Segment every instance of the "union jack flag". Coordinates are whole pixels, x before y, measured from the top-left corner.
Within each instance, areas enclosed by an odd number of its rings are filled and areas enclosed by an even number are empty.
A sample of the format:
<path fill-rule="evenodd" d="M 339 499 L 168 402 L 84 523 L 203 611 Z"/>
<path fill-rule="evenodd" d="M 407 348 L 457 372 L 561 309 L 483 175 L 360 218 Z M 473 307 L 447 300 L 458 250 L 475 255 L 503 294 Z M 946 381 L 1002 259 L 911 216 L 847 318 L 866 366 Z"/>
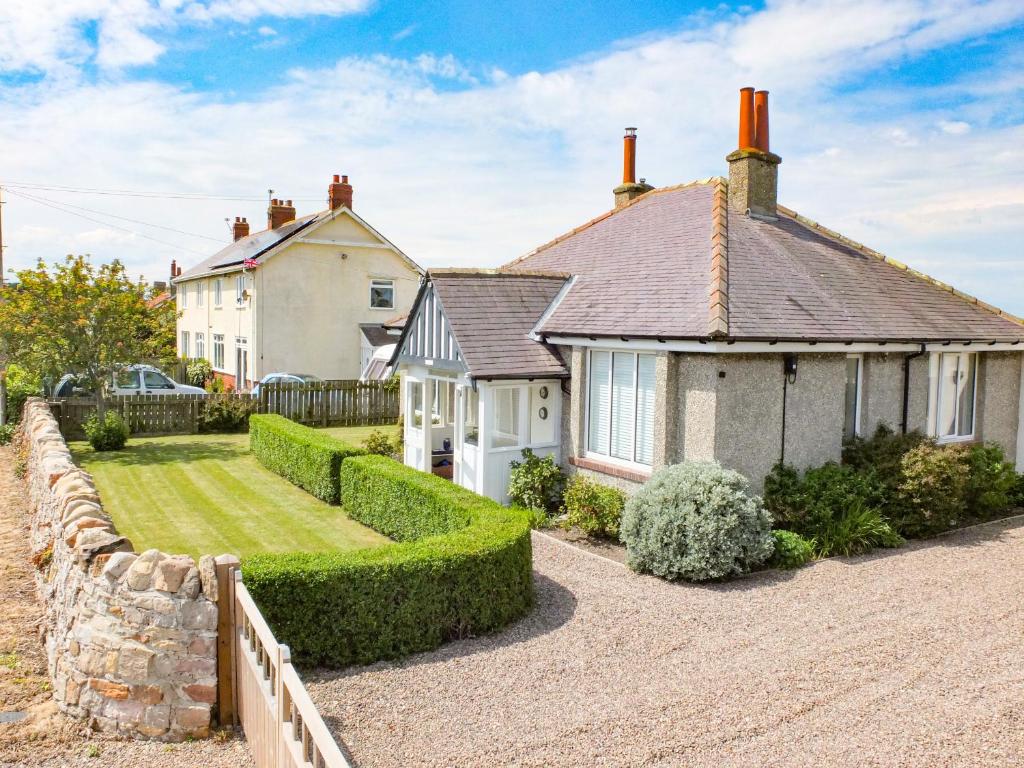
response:
<path fill-rule="evenodd" d="M 253 269 L 257 267 L 259 263 L 256 259 L 248 258 L 243 261 L 243 268 L 248 269 Z"/>

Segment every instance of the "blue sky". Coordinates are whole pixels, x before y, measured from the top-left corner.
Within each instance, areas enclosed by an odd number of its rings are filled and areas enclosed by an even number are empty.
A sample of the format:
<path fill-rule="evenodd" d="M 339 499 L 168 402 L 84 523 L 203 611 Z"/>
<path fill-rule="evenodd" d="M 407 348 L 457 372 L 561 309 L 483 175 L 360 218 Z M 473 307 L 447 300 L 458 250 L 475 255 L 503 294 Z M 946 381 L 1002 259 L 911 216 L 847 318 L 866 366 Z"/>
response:
<path fill-rule="evenodd" d="M 640 126 L 639 171 L 658 186 L 727 173 L 723 157 L 735 143 L 736 88 L 750 84 L 772 91 L 772 148 L 781 154 L 780 200 L 804 214 L 1007 309 L 1024 315 L 1024 6 L 1017 0 L 790 0 L 738 5 L 678 2 L 501 3 L 338 0 L 38 0 L 0 7 L 0 183 L 10 185 L 4 215 L 7 264 L 17 267 L 73 251 L 122 260 L 149 279 L 162 278 L 171 257 L 187 264 L 214 250 L 225 237 L 224 218 L 242 214 L 260 223 L 268 187 L 296 200 L 301 213 L 321 207 L 330 173 L 350 173 L 356 188 L 356 210 L 425 266 L 500 264 L 607 209 L 620 164 L 621 128 Z M 146 197 L 76 193 L 55 187 L 146 191 Z"/>

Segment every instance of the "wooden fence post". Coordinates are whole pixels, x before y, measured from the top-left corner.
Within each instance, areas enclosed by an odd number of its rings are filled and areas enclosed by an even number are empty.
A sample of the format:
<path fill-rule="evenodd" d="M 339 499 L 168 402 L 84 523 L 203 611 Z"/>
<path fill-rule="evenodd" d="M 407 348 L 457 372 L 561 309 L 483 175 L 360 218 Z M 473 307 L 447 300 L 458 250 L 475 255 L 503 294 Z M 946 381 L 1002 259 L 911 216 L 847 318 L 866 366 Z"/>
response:
<path fill-rule="evenodd" d="M 215 558 L 218 593 L 217 599 L 218 611 L 217 646 L 217 689 L 218 719 L 221 727 L 233 727 L 237 721 L 235 701 L 235 639 L 234 602 L 235 573 L 240 567 L 240 560 L 234 555 L 224 554 Z"/>

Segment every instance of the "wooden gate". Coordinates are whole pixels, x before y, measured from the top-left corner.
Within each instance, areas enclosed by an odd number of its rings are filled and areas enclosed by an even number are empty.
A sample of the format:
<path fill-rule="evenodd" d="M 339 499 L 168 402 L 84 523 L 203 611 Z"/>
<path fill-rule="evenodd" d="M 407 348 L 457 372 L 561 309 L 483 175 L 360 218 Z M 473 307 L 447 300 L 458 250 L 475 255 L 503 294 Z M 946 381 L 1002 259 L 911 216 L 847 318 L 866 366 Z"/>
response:
<path fill-rule="evenodd" d="M 352 768 L 315 707 L 290 659 L 289 647 L 278 643 L 241 580 L 241 572 L 237 567 L 223 568 L 219 565 L 221 587 L 221 620 L 221 656 L 218 666 L 220 691 L 218 701 L 222 723 L 228 718 L 227 713 L 233 709 L 234 719 L 243 729 L 257 768 Z M 228 668 L 234 673 L 224 675 Z"/>

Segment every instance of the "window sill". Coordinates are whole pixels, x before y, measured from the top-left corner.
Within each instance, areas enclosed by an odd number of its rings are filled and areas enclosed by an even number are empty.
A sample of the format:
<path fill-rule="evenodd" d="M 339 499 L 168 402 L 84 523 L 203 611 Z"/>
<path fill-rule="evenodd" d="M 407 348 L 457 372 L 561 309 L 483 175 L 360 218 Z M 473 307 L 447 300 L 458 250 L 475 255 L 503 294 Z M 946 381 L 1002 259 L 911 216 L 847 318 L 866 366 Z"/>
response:
<path fill-rule="evenodd" d="M 590 470 L 629 481 L 642 483 L 647 481 L 652 476 L 650 471 L 629 468 L 587 457 L 569 457 L 568 462 L 575 467 Z"/>
<path fill-rule="evenodd" d="M 970 436 L 954 436 L 940 437 L 936 438 L 936 444 L 941 445 L 970 444 L 981 442 L 976 436 L 972 435 Z"/>

